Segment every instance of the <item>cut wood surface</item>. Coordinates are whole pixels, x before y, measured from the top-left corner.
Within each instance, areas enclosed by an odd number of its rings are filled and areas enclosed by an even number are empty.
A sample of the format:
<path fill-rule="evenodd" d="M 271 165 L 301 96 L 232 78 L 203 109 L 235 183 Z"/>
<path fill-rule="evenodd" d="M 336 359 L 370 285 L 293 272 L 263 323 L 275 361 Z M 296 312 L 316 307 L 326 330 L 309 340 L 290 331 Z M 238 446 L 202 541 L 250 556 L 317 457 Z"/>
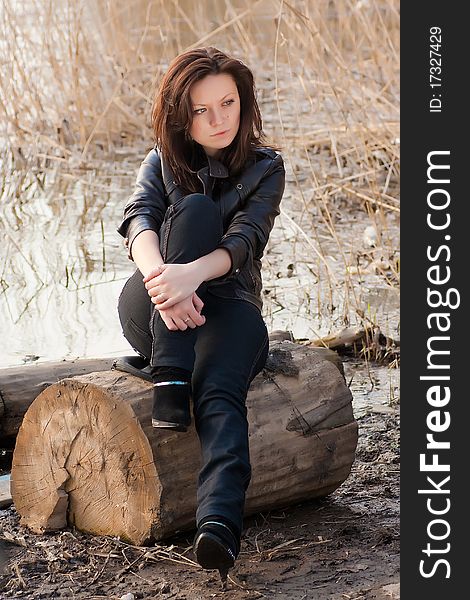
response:
<path fill-rule="evenodd" d="M 128 374 L 109 370 L 64 379 L 50 386 L 39 394 L 27 411 L 17 437 L 11 477 L 11 493 L 22 523 L 39 532 L 61 528 L 68 524 L 95 534 L 118 536 L 135 544 L 164 538 L 179 531 L 194 527 L 197 477 L 201 466 L 199 442 L 193 422 L 187 434 L 151 428 L 151 408 L 152 384 Z M 265 368 L 252 383 L 247 398 L 252 476 L 246 499 L 245 515 L 329 494 L 347 478 L 353 463 L 357 441 L 357 425 L 353 416 L 350 392 L 339 369 L 325 357 L 325 353 L 290 341 L 271 341 L 269 358 Z"/>

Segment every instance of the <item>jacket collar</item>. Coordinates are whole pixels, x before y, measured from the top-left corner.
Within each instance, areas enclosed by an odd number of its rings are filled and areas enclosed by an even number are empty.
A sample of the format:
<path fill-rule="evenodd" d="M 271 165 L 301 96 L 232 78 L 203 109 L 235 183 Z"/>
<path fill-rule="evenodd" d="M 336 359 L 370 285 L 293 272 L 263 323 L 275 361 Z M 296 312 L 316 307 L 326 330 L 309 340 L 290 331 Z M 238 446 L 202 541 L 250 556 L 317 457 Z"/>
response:
<path fill-rule="evenodd" d="M 209 170 L 209 175 L 212 177 L 225 178 L 229 176 L 228 168 L 222 163 L 216 159 L 208 155 L 203 151 L 202 152 L 206 157 Z M 275 154 L 273 151 L 263 147 L 254 149 L 258 155 L 267 155 L 274 159 Z M 246 166 L 251 166 L 253 163 L 253 161 L 249 161 Z M 201 167 L 203 168 L 196 172 L 200 173 L 204 171 L 205 167 Z"/>
<path fill-rule="evenodd" d="M 202 165 L 200 168 L 194 171 L 198 175 L 200 180 L 203 181 L 207 188 L 209 184 L 207 177 L 218 178 L 228 178 L 229 174 L 227 167 L 222 163 L 216 159 L 207 155 L 199 144 L 195 144 L 194 153 L 192 157 L 196 164 Z M 173 189 L 176 185 L 173 179 L 173 175 L 165 160 L 156 144 L 155 149 L 158 153 L 161 159 L 162 175 L 166 189 Z M 257 152 L 268 155 L 272 157 L 274 151 L 268 151 L 263 148 L 258 148 Z"/>
<path fill-rule="evenodd" d="M 229 173 L 227 167 L 222 163 L 216 159 L 206 154 L 208 167 L 209 176 L 217 178 L 227 178 Z M 204 172 L 207 166 L 205 166 L 198 170 L 198 173 Z"/>

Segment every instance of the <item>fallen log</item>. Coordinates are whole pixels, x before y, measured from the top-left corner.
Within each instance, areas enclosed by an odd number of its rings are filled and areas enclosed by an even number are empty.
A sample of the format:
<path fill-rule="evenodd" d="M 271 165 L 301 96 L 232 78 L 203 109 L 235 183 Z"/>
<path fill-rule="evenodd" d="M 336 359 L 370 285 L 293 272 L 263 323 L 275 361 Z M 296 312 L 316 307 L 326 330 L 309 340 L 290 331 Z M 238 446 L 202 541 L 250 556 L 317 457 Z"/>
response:
<path fill-rule="evenodd" d="M 341 330 L 321 338 L 305 342 L 308 347 L 321 347 L 333 349 L 340 354 L 346 354 L 350 353 L 365 356 L 370 360 L 384 361 L 385 360 L 389 363 L 393 361 L 398 361 L 400 357 L 400 341 L 388 337 L 382 334 L 378 326 L 367 325 L 369 326 L 349 327 Z"/>
<path fill-rule="evenodd" d="M 0 447 L 7 444 L 12 445 L 17 434 L 25 413 L 35 398 L 49 386 L 63 379 L 85 374 L 111 370 L 117 357 L 97 358 L 68 360 L 26 364 L 21 366 L 4 368 L 0 369 Z M 270 342 L 286 340 L 294 341 L 292 332 L 276 330 L 269 334 Z M 324 356 L 335 364 L 343 372 L 342 361 L 335 352 L 324 351 L 326 348 L 319 348 L 317 352 L 324 352 Z"/>
<path fill-rule="evenodd" d="M 152 429 L 151 424 L 151 383 L 127 374 L 112 370 L 66 378 L 50 386 L 38 395 L 27 411 L 17 437 L 11 476 L 11 494 L 22 523 L 38 533 L 71 525 L 94 534 L 116 536 L 139 545 L 194 527 L 197 476 L 201 467 L 199 443 L 193 422 L 186 434 Z M 252 475 L 246 498 L 245 515 L 327 495 L 337 488 L 349 476 L 357 442 L 357 424 L 353 416 L 350 392 L 339 369 L 314 349 L 288 341 L 272 341 L 266 367 L 253 381 L 247 397 Z"/>

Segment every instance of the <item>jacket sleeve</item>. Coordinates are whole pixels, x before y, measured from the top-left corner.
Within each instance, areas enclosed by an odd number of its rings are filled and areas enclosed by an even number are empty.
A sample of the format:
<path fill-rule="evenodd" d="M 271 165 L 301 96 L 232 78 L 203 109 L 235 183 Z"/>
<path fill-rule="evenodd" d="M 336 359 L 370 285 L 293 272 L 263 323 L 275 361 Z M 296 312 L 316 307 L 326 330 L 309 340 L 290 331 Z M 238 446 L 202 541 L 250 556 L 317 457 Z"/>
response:
<path fill-rule="evenodd" d="M 143 231 L 149 229 L 159 233 L 167 207 L 165 199 L 165 189 L 162 177 L 160 157 L 154 147 L 147 155 L 139 168 L 134 191 L 125 205 L 123 219 L 117 230 L 120 235 L 124 237 L 129 259 L 133 260 L 131 251 L 133 242 L 137 235 Z"/>
<path fill-rule="evenodd" d="M 285 186 L 285 172 L 284 163 L 281 155 L 277 154 L 254 192 L 248 196 L 245 207 L 235 214 L 226 232 L 219 243 L 218 248 L 225 248 L 231 256 L 232 264 L 230 271 L 219 279 L 225 279 L 237 273 L 247 262 L 251 262 L 254 257 L 261 257 L 267 244 L 270 233 L 273 227 L 275 218 L 281 213 L 279 208 Z"/>

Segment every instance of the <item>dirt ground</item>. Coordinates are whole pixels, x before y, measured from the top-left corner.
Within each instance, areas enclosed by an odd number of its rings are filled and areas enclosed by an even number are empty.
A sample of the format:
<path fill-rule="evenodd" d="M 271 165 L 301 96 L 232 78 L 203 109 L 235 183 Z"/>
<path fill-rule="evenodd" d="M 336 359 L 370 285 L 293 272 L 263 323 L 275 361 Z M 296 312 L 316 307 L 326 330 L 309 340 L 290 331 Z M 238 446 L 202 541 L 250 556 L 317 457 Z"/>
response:
<path fill-rule="evenodd" d="M 394 600 L 399 598 L 399 414 L 396 408 L 387 408 L 378 412 L 370 412 L 359 418 L 359 440 L 356 459 L 350 477 L 329 497 L 251 516 L 245 519 L 241 553 L 234 568 L 230 571 L 226 590 L 223 590 L 217 571 L 204 571 L 195 563 L 191 550 L 193 532 L 168 539 L 166 545 L 134 547 L 112 538 L 88 536 L 72 529 L 37 537 L 19 525 L 19 518 L 13 506 L 0 512 L 0 566 L 0 599 L 23 598 L 118 599 L 122 597 L 126 600 L 159 598 L 184 600 L 281 598 L 285 600 Z"/>

